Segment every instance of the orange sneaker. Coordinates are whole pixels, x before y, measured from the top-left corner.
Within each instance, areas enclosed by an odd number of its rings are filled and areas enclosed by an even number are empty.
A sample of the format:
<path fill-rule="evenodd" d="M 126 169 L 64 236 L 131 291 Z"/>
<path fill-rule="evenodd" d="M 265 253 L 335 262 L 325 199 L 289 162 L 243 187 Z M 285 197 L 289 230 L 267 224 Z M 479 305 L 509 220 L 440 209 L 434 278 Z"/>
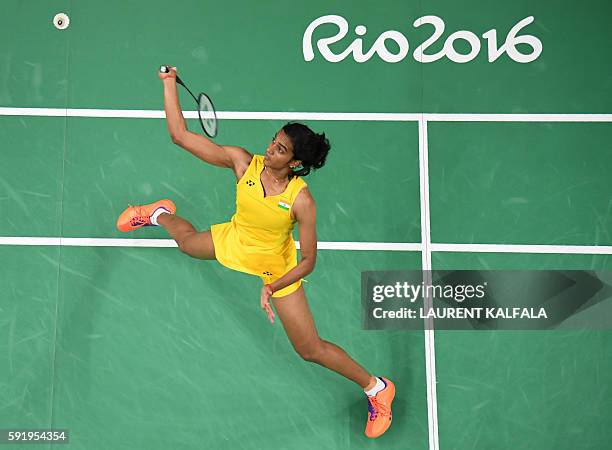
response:
<path fill-rule="evenodd" d="M 170 211 L 173 215 L 176 211 L 176 206 L 171 200 L 165 199 L 147 205 L 133 206 L 130 205 L 118 218 L 116 224 L 119 231 L 128 232 L 143 226 L 150 226 L 151 222 L 150 217 L 158 207 L 163 207 Z"/>
<path fill-rule="evenodd" d="M 374 396 L 368 397 L 368 419 L 365 430 L 366 436 L 370 438 L 377 438 L 387 431 L 391 424 L 392 418 L 392 414 L 391 405 L 395 395 L 395 387 L 393 382 L 383 377 L 379 377 L 385 384 L 385 388 L 380 391 Z"/>

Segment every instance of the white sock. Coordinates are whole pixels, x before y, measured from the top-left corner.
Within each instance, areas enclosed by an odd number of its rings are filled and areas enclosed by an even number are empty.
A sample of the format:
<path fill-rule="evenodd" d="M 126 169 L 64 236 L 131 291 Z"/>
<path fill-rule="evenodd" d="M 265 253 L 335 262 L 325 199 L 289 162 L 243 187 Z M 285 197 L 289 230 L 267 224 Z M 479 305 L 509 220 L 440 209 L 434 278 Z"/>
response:
<path fill-rule="evenodd" d="M 378 377 L 376 377 L 376 384 L 373 388 L 368 391 L 364 390 L 367 396 L 375 396 L 379 391 L 383 390 L 386 386 L 384 382 Z"/>
<path fill-rule="evenodd" d="M 171 214 L 171 212 L 167 209 L 163 207 L 158 207 L 150 217 L 151 223 L 156 226 L 159 226 L 157 219 L 158 218 L 160 214 L 165 213 Z"/>

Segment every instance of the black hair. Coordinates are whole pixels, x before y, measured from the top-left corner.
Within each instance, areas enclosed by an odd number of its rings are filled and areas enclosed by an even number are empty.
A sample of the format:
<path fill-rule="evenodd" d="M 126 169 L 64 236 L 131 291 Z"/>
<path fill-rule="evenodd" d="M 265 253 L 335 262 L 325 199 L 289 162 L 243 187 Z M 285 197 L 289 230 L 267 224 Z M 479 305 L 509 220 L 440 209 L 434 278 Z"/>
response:
<path fill-rule="evenodd" d="M 301 168 L 292 172 L 293 176 L 305 176 L 309 174 L 312 169 L 320 169 L 325 164 L 326 158 L 331 147 L 329 142 L 324 133 L 320 134 L 315 133 L 308 127 L 300 123 L 288 122 L 282 129 L 290 140 L 293 146 L 294 159 L 301 161 Z"/>

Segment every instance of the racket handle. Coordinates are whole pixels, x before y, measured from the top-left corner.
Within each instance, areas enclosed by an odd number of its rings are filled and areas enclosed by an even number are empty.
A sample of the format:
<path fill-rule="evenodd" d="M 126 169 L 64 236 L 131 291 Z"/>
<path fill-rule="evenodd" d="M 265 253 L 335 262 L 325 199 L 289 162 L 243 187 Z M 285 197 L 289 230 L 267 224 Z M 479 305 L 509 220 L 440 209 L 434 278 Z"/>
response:
<path fill-rule="evenodd" d="M 170 66 L 167 66 L 164 65 L 160 66 L 160 72 L 163 73 L 169 73 L 170 71 Z M 176 82 L 186 87 L 185 85 L 178 75 L 176 75 Z"/>

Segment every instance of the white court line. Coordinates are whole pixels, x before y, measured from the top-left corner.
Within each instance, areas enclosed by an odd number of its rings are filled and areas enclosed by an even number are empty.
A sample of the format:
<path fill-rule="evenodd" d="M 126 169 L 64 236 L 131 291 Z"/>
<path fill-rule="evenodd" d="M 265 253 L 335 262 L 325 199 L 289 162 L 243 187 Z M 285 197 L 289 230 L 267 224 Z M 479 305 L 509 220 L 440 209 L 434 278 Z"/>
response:
<path fill-rule="evenodd" d="M 521 253 L 554 254 L 580 254 L 607 255 L 612 254 L 612 246 L 595 246 L 573 245 L 526 245 L 504 244 L 450 244 L 438 243 L 436 244 L 431 244 L 431 250 L 439 252 L 463 252 L 486 253 Z"/>
<path fill-rule="evenodd" d="M 427 121 L 424 117 L 418 121 L 419 143 L 419 166 L 421 225 L 421 241 L 423 246 L 422 257 L 423 283 L 431 284 L 431 242 L 429 196 L 428 161 L 428 146 Z M 428 417 L 429 450 L 439 450 L 439 444 L 437 402 L 437 386 L 434 327 L 432 318 L 425 318 L 424 323 L 425 358 Z M 433 307 L 431 296 L 426 295 L 424 299 L 424 309 Z"/>
<path fill-rule="evenodd" d="M 423 115 L 427 121 L 432 122 L 612 122 L 612 114 L 445 114 L 427 113 Z"/>
<path fill-rule="evenodd" d="M 49 237 L 0 237 L 0 245 L 31 246 L 64 246 L 87 247 L 141 247 L 145 248 L 168 247 L 177 247 L 176 241 L 169 239 L 134 239 L 112 238 L 71 238 Z"/>
<path fill-rule="evenodd" d="M 490 114 L 406 113 L 371 113 L 281 112 L 276 111 L 263 112 L 218 111 L 217 115 L 219 119 L 240 120 L 311 120 L 334 121 L 365 121 L 416 122 L 423 119 L 429 122 L 612 122 L 612 114 Z M 119 118 L 164 119 L 165 115 L 164 110 L 126 110 L 104 109 L 42 108 L 22 108 L 0 107 L 0 116 L 41 116 L 64 117 Z M 189 118 L 198 118 L 197 111 L 184 111 L 184 117 Z"/>
<path fill-rule="evenodd" d="M 171 239 L 139 239 L 117 238 L 71 238 L 49 237 L 0 237 L 0 245 L 31 246 L 66 246 L 89 247 L 130 247 L 153 248 L 178 247 L 176 242 Z M 373 242 L 331 242 L 319 241 L 316 246 L 320 250 L 342 250 L 365 251 L 421 251 L 421 243 L 395 243 Z M 299 242 L 296 241 L 296 248 L 300 248 Z"/>
<path fill-rule="evenodd" d="M 243 120 L 316 120 L 339 121 L 417 121 L 420 114 L 412 113 L 346 113 L 290 112 L 252 112 L 230 111 L 217 111 L 218 119 Z M 165 119 L 165 112 L 161 110 L 128 110 L 94 109 L 32 108 L 14 108 L 0 107 L 0 115 L 11 116 L 40 116 L 65 117 L 112 118 Z M 198 111 L 183 111 L 183 115 L 187 118 L 198 119 Z"/>
<path fill-rule="evenodd" d="M 499 244 L 459 244 L 429 243 L 429 252 L 460 252 L 483 253 L 568 254 L 612 255 L 612 246 L 543 245 Z M 0 245 L 29 246 L 61 246 L 102 247 L 124 247 L 163 248 L 178 247 L 173 239 L 141 239 L 119 238 L 71 238 L 49 237 L 0 237 Z M 422 251 L 423 247 L 420 243 L 353 242 L 330 241 L 319 241 L 316 247 L 320 250 L 378 251 Z M 299 250 L 299 241 L 295 241 L 296 245 Z M 430 259 L 427 266 L 431 267 Z M 423 261 L 423 268 L 427 261 Z"/>
<path fill-rule="evenodd" d="M 317 249 L 322 250 L 353 250 L 360 251 L 367 250 L 390 251 L 421 251 L 422 247 L 421 243 L 393 243 L 371 242 L 317 242 Z M 300 248 L 299 244 L 296 240 L 296 245 L 298 249 Z"/>

